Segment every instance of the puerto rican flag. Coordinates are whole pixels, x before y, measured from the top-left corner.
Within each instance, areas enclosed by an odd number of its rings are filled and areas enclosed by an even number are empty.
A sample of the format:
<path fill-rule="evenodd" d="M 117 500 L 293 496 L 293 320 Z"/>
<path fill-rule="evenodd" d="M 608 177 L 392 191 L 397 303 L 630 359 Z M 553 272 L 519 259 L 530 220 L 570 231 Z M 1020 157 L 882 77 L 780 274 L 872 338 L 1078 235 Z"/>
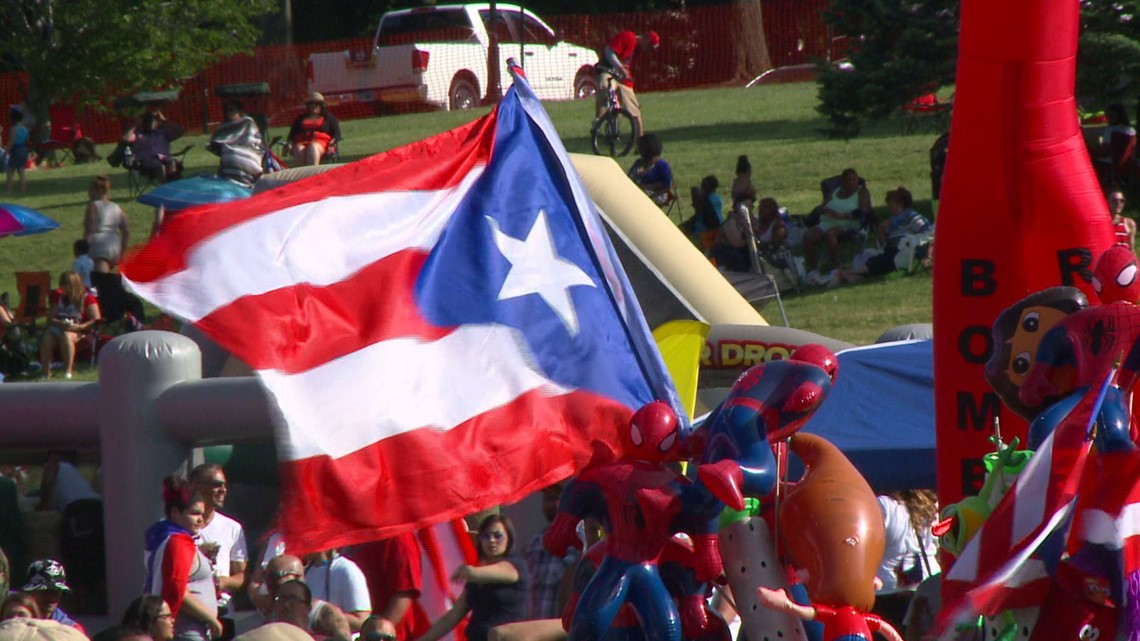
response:
<path fill-rule="evenodd" d="M 953 623 L 1010 609 L 1040 605 L 1048 592 L 1053 572 L 1064 550 L 1075 510 L 1083 470 L 1091 446 L 1090 431 L 1103 402 L 1111 374 L 1101 386 L 1087 389 L 1058 402 L 1063 418 L 1038 449 L 1015 483 L 964 549 L 943 580 L 943 605 L 939 625 L 944 638 L 952 633 Z"/>
<path fill-rule="evenodd" d="M 241 201 L 182 212 L 122 268 L 131 289 L 164 310 L 193 324 L 252 367 L 269 391 L 283 418 L 277 437 L 283 489 L 281 522 L 291 552 L 330 548 L 377 539 L 513 501 L 575 473 L 596 453 L 617 452 L 619 432 L 636 408 L 655 399 L 667 400 L 683 416 L 676 394 L 598 214 L 541 105 L 520 76 L 494 113 L 462 127 Z"/>

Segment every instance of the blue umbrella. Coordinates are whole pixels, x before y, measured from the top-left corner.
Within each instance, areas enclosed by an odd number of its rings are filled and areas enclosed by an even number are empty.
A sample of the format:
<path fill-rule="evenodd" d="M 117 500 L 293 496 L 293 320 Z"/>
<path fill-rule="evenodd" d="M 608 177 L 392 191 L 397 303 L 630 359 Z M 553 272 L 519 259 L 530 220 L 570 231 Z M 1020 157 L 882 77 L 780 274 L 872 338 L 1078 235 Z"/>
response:
<path fill-rule="evenodd" d="M 138 198 L 137 202 L 155 207 L 163 206 L 167 211 L 174 212 L 200 205 L 222 203 L 249 198 L 252 193 L 252 189 L 232 181 L 214 176 L 198 176 L 165 183 Z"/>
<path fill-rule="evenodd" d="M 7 236 L 23 236 L 43 233 L 59 228 L 60 223 L 34 210 L 20 205 L 0 203 L 0 237 Z"/>

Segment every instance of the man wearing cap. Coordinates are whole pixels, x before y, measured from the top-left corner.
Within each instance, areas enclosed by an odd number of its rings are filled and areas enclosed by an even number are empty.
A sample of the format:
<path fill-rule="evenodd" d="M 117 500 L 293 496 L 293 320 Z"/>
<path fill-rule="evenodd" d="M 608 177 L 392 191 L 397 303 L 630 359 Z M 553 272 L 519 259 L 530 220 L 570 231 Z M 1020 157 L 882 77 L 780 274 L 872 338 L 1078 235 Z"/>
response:
<path fill-rule="evenodd" d="M 639 36 L 632 31 L 621 31 L 604 48 L 599 62 L 596 67 L 598 71 L 598 91 L 596 96 L 597 116 L 601 117 L 609 106 L 605 90 L 611 77 L 615 79 L 621 105 L 633 118 L 636 126 L 635 139 L 641 135 L 644 128 L 638 101 L 633 89 L 632 67 L 638 53 L 658 48 L 660 44 L 660 37 L 655 31 L 649 31 Z"/>
<path fill-rule="evenodd" d="M 318 92 L 312 92 L 306 102 L 306 112 L 295 120 L 287 137 L 292 146 L 292 155 L 295 163 L 299 165 L 319 165 L 322 158 L 330 147 L 342 138 L 337 119 L 326 111 L 325 98 Z"/>
<path fill-rule="evenodd" d="M 26 579 L 20 591 L 32 598 L 36 603 L 40 618 L 53 620 L 62 624 L 73 627 L 85 633 L 84 629 L 80 624 L 69 617 L 59 606 L 63 593 L 71 590 L 66 581 L 66 574 L 62 565 L 58 561 L 50 559 L 42 559 L 31 562 L 28 569 Z"/>

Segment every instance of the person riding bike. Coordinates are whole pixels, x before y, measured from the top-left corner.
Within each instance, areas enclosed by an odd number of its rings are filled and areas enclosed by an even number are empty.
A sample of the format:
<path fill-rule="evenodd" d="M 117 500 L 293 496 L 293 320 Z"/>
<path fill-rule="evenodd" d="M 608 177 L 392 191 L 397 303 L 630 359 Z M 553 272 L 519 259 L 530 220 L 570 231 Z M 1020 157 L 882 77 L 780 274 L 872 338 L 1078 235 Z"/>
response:
<path fill-rule="evenodd" d="M 596 96 L 597 117 L 601 118 L 609 106 L 606 89 L 609 85 L 609 79 L 614 77 L 622 106 L 633 117 L 636 128 L 634 139 L 644 131 L 639 104 L 633 88 L 632 67 L 638 52 L 659 48 L 660 38 L 656 32 L 650 31 L 640 36 L 631 31 L 621 31 L 604 48 L 596 69 L 598 73 L 597 85 L 599 89 Z"/>

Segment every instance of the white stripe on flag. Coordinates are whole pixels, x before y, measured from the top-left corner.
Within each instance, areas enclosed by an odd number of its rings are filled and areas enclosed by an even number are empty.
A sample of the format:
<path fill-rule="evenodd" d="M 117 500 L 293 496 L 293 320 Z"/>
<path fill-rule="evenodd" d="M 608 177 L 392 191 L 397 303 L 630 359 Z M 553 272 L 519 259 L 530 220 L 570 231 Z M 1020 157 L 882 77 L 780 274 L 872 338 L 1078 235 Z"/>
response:
<path fill-rule="evenodd" d="M 256 295 L 304 283 L 322 286 L 339 282 L 380 259 L 403 250 L 433 248 L 459 202 L 484 170 L 477 166 L 456 187 L 438 191 L 381 192 L 329 198 L 281 210 L 226 229 L 189 250 L 185 270 L 154 282 L 131 284 L 132 289 L 148 300 L 160 300 L 165 311 L 194 323 L 216 310 L 244 296 Z"/>
<path fill-rule="evenodd" d="M 497 325 L 464 325 L 435 342 L 410 337 L 383 341 L 297 374 L 284 374 L 275 370 L 257 371 L 277 401 L 289 430 L 288 444 L 277 442 L 283 460 L 297 460 L 320 455 L 340 458 L 389 437 L 422 427 L 446 431 L 482 413 L 503 406 L 525 393 L 539 389 L 553 397 L 570 391 L 539 374 L 522 335 L 515 329 Z"/>
<path fill-rule="evenodd" d="M 1036 553 L 1047 537 L 1053 534 L 1063 520 L 1067 518 L 1075 508 L 1075 500 L 1058 509 L 1042 527 L 1035 538 L 1027 543 L 1017 554 L 1011 558 L 991 577 L 986 580 L 986 585 L 1013 587 L 1021 586 L 1046 575 L 1044 565 L 1039 561 L 1031 561 L 1030 557 Z"/>
<path fill-rule="evenodd" d="M 950 580 L 966 582 L 973 582 L 977 580 L 981 537 L 984 533 L 985 522 L 982 526 L 969 541 L 953 564 L 946 578 Z"/>
<path fill-rule="evenodd" d="M 1045 512 L 1050 494 L 1050 486 L 1056 433 L 1047 438 L 1018 478 L 1015 487 L 1011 491 L 1016 491 L 1010 545 L 1015 546 L 1038 529 L 1047 516 Z"/>
<path fill-rule="evenodd" d="M 1086 510 L 1082 512 L 1082 538 L 1090 543 L 1103 545 L 1115 550 L 1123 549 L 1125 539 L 1140 535 L 1140 504 L 1127 504 L 1121 511 L 1119 516 L 1115 517 L 1101 510 Z"/>

